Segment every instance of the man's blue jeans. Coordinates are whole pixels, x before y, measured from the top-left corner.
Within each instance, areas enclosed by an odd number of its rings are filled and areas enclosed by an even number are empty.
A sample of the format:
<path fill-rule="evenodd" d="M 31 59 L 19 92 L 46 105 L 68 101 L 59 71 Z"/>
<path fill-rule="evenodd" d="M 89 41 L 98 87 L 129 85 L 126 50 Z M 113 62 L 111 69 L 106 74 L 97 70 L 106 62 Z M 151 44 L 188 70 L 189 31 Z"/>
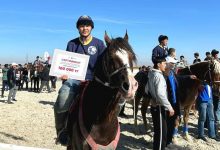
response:
<path fill-rule="evenodd" d="M 58 96 L 56 102 L 54 106 L 55 124 L 58 136 L 60 136 L 59 135 L 64 128 L 65 130 L 66 124 L 66 122 L 69 108 L 72 103 L 77 95 L 79 91 L 80 87 L 80 81 L 71 79 L 67 79 L 69 80 L 65 81 L 59 91 Z"/>
<path fill-rule="evenodd" d="M 217 96 L 212 97 L 215 99 L 213 99 L 214 111 L 215 115 L 215 119 L 217 123 L 220 123 L 220 98 Z"/>
<path fill-rule="evenodd" d="M 203 137 L 204 135 L 204 124 L 206 120 L 206 115 L 208 115 L 208 133 L 210 138 L 214 138 L 216 137 L 215 130 L 215 121 L 213 107 L 213 102 L 214 101 L 210 100 L 207 102 L 203 102 L 199 101 L 198 106 L 199 113 L 198 126 L 198 135 L 199 137 Z"/>
<path fill-rule="evenodd" d="M 66 112 L 70 109 L 69 108 L 77 94 L 78 94 L 80 85 L 80 81 L 71 79 L 67 79 L 69 80 L 65 81 L 59 91 L 58 96 L 56 102 L 54 106 L 55 111 L 58 113 Z"/>

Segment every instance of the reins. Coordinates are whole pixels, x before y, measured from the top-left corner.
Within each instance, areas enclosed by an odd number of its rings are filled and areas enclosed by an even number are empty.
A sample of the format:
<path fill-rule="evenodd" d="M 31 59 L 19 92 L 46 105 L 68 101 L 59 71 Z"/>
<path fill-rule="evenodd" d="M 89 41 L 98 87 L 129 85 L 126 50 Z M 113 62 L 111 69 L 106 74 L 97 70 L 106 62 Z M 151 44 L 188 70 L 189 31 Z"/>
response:
<path fill-rule="evenodd" d="M 127 65 L 122 66 L 124 67 L 119 68 L 110 74 L 105 76 L 109 77 L 108 78 L 108 81 L 102 81 L 101 79 L 96 76 L 94 78 L 95 80 L 103 85 L 112 89 L 121 88 L 119 87 L 115 87 L 110 85 L 111 83 L 110 82 L 110 78 L 114 75 L 118 73 L 124 69 L 128 68 Z"/>
<path fill-rule="evenodd" d="M 203 80 L 197 78 L 197 80 L 199 80 L 201 82 L 207 82 L 207 80 L 205 80 L 205 78 L 207 75 L 208 73 L 209 76 L 211 88 L 213 85 L 213 83 L 220 83 L 220 81 L 212 81 L 211 72 L 210 62 L 209 61 L 208 68 L 208 69 L 205 73 L 203 77 Z M 190 66 L 187 66 L 188 69 L 191 74 L 192 75 L 193 75 L 193 71 L 192 73 Z"/>

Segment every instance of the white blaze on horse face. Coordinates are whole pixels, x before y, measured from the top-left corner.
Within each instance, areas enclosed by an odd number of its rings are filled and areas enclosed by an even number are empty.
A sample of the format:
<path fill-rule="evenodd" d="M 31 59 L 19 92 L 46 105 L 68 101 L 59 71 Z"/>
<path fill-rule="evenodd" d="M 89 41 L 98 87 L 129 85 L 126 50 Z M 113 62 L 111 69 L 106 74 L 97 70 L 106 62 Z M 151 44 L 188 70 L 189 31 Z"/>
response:
<path fill-rule="evenodd" d="M 129 56 L 127 52 L 125 50 L 121 49 L 120 50 L 116 52 L 116 54 L 122 61 L 124 65 L 127 65 L 128 69 L 127 67 L 128 75 L 132 75 L 132 73 L 129 62 Z"/>
<path fill-rule="evenodd" d="M 138 87 L 138 83 L 137 82 L 134 78 L 133 74 L 132 73 L 132 69 L 131 71 L 129 60 L 129 56 L 127 52 L 128 51 L 126 51 L 122 49 L 120 49 L 120 50 L 116 52 L 116 55 L 122 60 L 123 64 L 123 65 L 127 65 L 128 69 L 127 67 L 128 74 L 129 84 L 128 94 L 127 92 L 126 98 L 130 98 L 129 99 L 134 97 L 135 94 Z"/>

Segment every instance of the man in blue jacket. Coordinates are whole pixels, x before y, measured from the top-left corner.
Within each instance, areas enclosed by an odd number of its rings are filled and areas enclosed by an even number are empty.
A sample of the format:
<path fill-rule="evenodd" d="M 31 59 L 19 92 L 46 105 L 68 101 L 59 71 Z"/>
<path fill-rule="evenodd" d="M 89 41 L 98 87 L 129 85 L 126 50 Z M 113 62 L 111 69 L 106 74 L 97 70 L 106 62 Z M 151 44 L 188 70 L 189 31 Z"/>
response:
<path fill-rule="evenodd" d="M 177 62 L 177 60 L 172 57 L 169 57 L 169 55 L 166 59 L 167 65 L 165 73 L 165 75 L 167 86 L 168 99 L 175 112 L 173 116 L 169 116 L 167 119 L 167 129 L 168 127 L 167 134 L 167 145 L 171 143 L 172 141 L 175 145 L 176 143 L 176 137 L 178 133 L 178 125 L 181 114 L 180 108 L 179 89 L 178 82 L 185 79 L 196 79 L 196 76 L 194 75 L 179 75 L 177 76 L 174 71 L 175 70 L 175 66 Z"/>
<path fill-rule="evenodd" d="M 158 57 L 166 57 L 168 54 L 168 50 L 167 46 L 168 42 L 168 37 L 165 35 L 160 35 L 158 38 L 159 44 L 160 45 L 158 45 L 153 49 L 152 54 L 152 62 L 155 63 L 155 58 Z"/>
<path fill-rule="evenodd" d="M 105 46 L 103 42 L 99 39 L 96 38 L 91 35 L 91 32 L 94 27 L 94 23 L 90 17 L 85 15 L 86 16 L 81 16 L 78 20 L 76 24 L 76 26 L 79 32 L 80 36 L 68 42 L 67 48 L 66 50 L 71 52 L 78 53 L 91 56 L 90 57 L 89 62 L 85 79 L 88 80 L 92 80 L 96 62 L 104 51 L 105 50 Z M 67 118 L 68 110 L 71 104 L 78 93 L 79 92 L 79 88 L 81 81 L 77 80 L 69 79 L 66 78 L 68 78 L 65 74 L 62 78 L 62 79 L 67 79 L 62 86 L 59 91 L 59 96 L 58 94 L 57 100 L 54 106 L 55 120 L 56 127 L 57 133 L 58 139 L 57 137 L 57 142 L 62 144 L 63 145 L 67 145 L 68 143 L 68 138 L 67 133 L 65 127 Z"/>
<path fill-rule="evenodd" d="M 200 92 L 198 98 L 198 109 L 199 113 L 198 126 L 198 138 L 203 140 L 206 141 L 208 141 L 207 140 L 204 135 L 204 124 L 206 120 L 206 115 L 208 118 L 208 136 L 213 139 L 217 141 L 220 139 L 216 138 L 215 127 L 215 120 L 213 107 L 213 103 L 212 88 L 207 83 L 203 83 L 203 84 L 200 88 Z"/>

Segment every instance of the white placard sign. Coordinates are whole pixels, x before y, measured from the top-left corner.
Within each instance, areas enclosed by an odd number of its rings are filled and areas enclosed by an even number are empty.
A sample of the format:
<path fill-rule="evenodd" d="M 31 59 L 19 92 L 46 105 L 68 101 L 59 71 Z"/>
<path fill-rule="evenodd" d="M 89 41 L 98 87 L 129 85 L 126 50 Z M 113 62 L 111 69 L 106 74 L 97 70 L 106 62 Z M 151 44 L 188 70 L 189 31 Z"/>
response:
<path fill-rule="evenodd" d="M 54 52 L 52 61 L 51 65 L 50 74 L 51 76 L 55 76 L 59 77 L 63 75 L 67 75 L 69 78 L 79 80 L 85 80 L 85 78 L 89 61 L 89 56 L 72 52 L 70 52 L 63 50 L 55 49 Z"/>

